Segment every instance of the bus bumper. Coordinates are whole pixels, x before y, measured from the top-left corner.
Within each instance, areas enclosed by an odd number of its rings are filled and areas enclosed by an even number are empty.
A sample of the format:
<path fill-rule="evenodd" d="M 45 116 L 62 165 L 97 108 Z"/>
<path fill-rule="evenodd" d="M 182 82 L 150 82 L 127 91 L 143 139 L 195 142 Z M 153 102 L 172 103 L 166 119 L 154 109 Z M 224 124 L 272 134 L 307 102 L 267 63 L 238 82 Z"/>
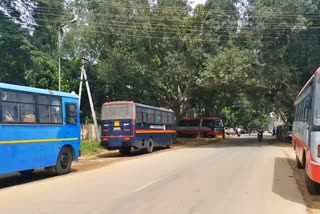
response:
<path fill-rule="evenodd" d="M 320 183 L 320 163 L 314 160 L 314 158 L 312 156 L 310 151 L 307 152 L 306 169 L 307 173 L 310 179 L 314 181 L 315 182 Z"/>
<path fill-rule="evenodd" d="M 129 141 L 125 141 L 122 139 L 109 139 L 109 141 L 105 142 L 106 141 L 101 141 L 100 145 L 108 150 L 116 150 L 122 147 L 132 147 L 132 143 Z"/>

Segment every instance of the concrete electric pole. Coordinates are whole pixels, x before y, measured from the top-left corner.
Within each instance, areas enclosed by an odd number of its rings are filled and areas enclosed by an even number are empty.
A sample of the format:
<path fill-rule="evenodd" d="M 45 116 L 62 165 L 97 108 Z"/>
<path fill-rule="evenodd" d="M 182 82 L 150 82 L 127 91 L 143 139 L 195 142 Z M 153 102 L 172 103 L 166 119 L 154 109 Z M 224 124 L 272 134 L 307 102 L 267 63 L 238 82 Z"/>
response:
<path fill-rule="evenodd" d="M 89 100 L 92 116 L 94 124 L 96 134 L 96 138 L 99 143 L 100 141 L 100 133 L 98 127 L 96 116 L 92 99 L 91 93 L 87 76 L 84 64 L 86 60 L 87 62 L 88 60 L 84 57 L 81 58 L 82 62 L 80 78 L 79 96 L 79 107 L 81 107 L 81 103 L 82 87 L 83 81 L 85 81 L 86 86 Z"/>

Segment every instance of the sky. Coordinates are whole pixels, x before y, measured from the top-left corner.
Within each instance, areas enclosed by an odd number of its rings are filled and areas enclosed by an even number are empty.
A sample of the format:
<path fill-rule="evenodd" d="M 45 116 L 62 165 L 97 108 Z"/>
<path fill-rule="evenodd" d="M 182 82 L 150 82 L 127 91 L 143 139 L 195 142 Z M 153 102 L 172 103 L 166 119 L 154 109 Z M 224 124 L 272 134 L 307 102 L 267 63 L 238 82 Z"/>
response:
<path fill-rule="evenodd" d="M 205 0 L 189 0 L 189 3 L 190 1 L 193 8 L 198 4 L 203 4 L 207 1 Z"/>

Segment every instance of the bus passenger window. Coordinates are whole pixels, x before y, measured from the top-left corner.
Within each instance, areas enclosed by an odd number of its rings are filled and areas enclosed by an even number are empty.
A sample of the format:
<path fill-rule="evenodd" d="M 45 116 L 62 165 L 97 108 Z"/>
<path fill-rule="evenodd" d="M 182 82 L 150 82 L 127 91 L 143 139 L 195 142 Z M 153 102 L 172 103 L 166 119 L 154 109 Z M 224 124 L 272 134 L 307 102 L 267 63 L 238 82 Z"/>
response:
<path fill-rule="evenodd" d="M 49 124 L 50 122 L 50 117 L 49 112 L 50 114 L 49 107 L 50 106 L 44 105 L 40 105 L 38 106 L 39 116 L 39 121 L 40 123 L 44 123 L 45 125 L 45 123 Z"/>
<path fill-rule="evenodd" d="M 15 121 L 12 115 L 8 112 L 7 112 L 3 114 L 3 116 L 2 120 L 5 122 L 14 122 Z"/>
<path fill-rule="evenodd" d="M 20 120 L 20 115 L 18 109 L 18 103 L 15 103 L 3 102 L 2 105 L 3 118 L 3 122 L 9 122 L 7 123 L 18 122 L 19 124 Z"/>
<path fill-rule="evenodd" d="M 157 123 L 161 123 L 161 116 L 159 115 L 155 115 L 155 122 Z"/>
<path fill-rule="evenodd" d="M 29 115 L 24 115 L 23 120 L 23 122 L 28 123 L 35 123 L 36 121 L 35 115 L 33 114 L 27 114 Z"/>

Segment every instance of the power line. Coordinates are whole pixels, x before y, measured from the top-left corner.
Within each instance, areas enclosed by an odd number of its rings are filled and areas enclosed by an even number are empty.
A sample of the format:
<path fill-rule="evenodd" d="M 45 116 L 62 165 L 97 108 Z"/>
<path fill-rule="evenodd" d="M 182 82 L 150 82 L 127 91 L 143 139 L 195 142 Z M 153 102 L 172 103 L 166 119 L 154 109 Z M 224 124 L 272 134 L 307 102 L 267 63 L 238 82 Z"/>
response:
<path fill-rule="evenodd" d="M 203 22 L 201 26 L 190 25 L 192 26 L 186 26 L 183 24 L 172 24 L 164 23 L 166 24 L 159 23 L 155 23 L 149 22 L 149 26 L 143 25 L 144 30 L 145 29 L 152 28 L 152 30 L 154 26 L 158 26 L 158 30 L 161 29 L 168 29 L 170 28 L 174 30 L 188 30 L 193 31 L 198 30 L 196 31 L 202 32 L 209 29 L 215 29 L 220 31 L 230 29 L 234 30 L 239 28 L 236 26 L 211 26 L 207 24 L 209 23 L 204 23 Z M 133 26 L 137 27 L 141 27 L 145 22 L 144 23 L 140 23 L 133 20 L 128 21 L 108 20 L 102 20 L 105 22 L 111 21 L 107 24 L 100 23 L 97 23 L 98 20 L 93 21 L 89 20 L 87 24 L 95 26 L 107 26 L 111 23 L 115 25 L 113 26 L 119 27 L 114 24 L 117 22 L 119 26 L 124 25 L 129 25 L 125 27 L 128 27 Z M 266 24 L 268 30 L 272 29 L 275 30 L 282 30 L 286 27 L 280 27 L 281 23 L 273 24 L 270 23 Z M 245 30 L 250 29 L 258 30 L 262 30 L 265 28 L 263 27 L 259 27 L 259 25 L 253 27 L 249 26 L 243 26 L 239 29 Z M 58 23 L 58 22 L 45 19 L 35 19 L 38 21 L 44 21 L 48 23 Z M 307 29 L 317 29 L 320 27 L 318 26 L 314 26 L 310 27 L 307 27 Z M 302 26 L 301 28 L 294 28 L 297 29 L 306 30 L 306 26 Z M 8 18 L 5 14 L 1 16 L 4 17 Z M 200 29 L 195 29 L 197 28 L 202 28 Z M 13 18 L 17 18 L 19 17 L 15 17 Z"/>
<path fill-rule="evenodd" d="M 118 3 L 98 2 L 91 2 L 87 1 L 89 2 L 84 4 L 87 5 L 92 5 L 101 8 L 103 7 L 108 8 L 107 6 L 115 7 L 120 8 L 141 8 L 148 9 L 152 11 L 154 11 L 157 9 L 165 9 L 170 11 L 171 10 L 176 12 L 183 11 L 183 12 L 191 8 L 183 8 L 175 6 L 160 6 L 156 4 L 153 6 L 149 4 L 142 5 L 136 4 L 123 4 L 116 2 Z M 262 14 L 286 14 L 287 16 L 292 15 L 292 16 L 309 15 L 315 15 L 319 16 L 319 14 L 315 13 L 302 13 L 304 14 L 299 13 L 285 12 L 286 11 L 280 12 L 268 11 L 270 12 L 265 11 L 261 12 L 262 11 L 256 11 Z M 224 10 L 219 8 L 219 10 L 218 8 L 219 13 L 225 13 L 234 14 L 235 11 L 237 12 L 238 10 L 235 6 L 235 10 Z M 212 8 L 207 9 L 203 8 L 204 9 L 200 11 L 207 12 L 213 12 L 214 8 L 210 9 Z M 39 6 L 36 8 L 43 9 L 47 9 L 54 10 L 54 8 L 48 7 L 43 7 Z M 217 11 L 214 11 L 214 14 L 217 14 Z M 56 9 L 59 10 L 61 9 Z"/>

